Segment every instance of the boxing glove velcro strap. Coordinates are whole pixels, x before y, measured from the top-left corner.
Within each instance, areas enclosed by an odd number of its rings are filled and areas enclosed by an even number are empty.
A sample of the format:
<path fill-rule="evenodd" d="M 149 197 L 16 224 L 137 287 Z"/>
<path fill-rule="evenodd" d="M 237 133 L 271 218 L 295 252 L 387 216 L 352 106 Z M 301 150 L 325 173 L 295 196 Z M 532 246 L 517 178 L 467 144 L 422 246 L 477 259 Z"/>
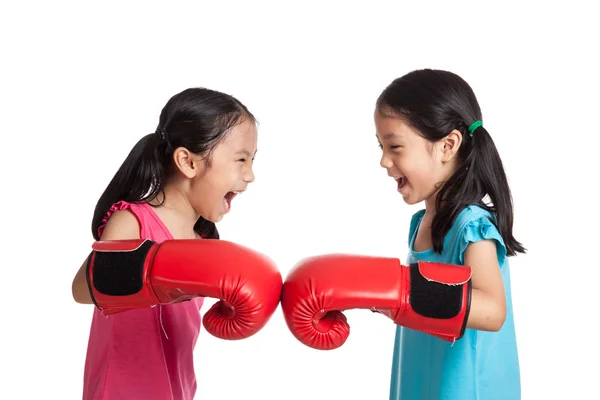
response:
<path fill-rule="evenodd" d="M 143 272 L 147 257 L 155 242 L 148 240 L 140 240 L 136 241 L 123 241 L 119 242 L 115 241 L 96 242 L 93 247 L 93 251 L 88 259 L 87 270 L 88 277 L 91 268 L 93 286 L 96 291 L 104 295 L 113 296 L 126 296 L 138 293 L 143 287 Z"/>
<path fill-rule="evenodd" d="M 410 270 L 410 292 L 409 301 L 412 308 L 415 312 L 425 317 L 437 319 L 450 319 L 456 317 L 464 307 L 463 301 L 465 286 L 466 284 L 469 291 L 471 286 L 470 273 L 470 268 L 444 264 L 421 262 L 419 263 L 414 263 L 409 266 Z"/>

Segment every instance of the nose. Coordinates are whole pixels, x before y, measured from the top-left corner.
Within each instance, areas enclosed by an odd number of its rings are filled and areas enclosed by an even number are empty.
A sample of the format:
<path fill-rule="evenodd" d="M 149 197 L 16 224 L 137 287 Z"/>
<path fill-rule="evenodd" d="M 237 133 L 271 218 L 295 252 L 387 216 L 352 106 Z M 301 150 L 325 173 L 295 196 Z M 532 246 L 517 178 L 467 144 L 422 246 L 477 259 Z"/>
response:
<path fill-rule="evenodd" d="M 255 177 L 252 166 L 250 166 L 247 170 L 244 176 L 243 180 L 247 183 L 251 183 L 255 181 Z"/>
<path fill-rule="evenodd" d="M 390 169 L 393 165 L 390 159 L 384 154 L 382 154 L 380 162 L 380 166 L 385 169 Z"/>

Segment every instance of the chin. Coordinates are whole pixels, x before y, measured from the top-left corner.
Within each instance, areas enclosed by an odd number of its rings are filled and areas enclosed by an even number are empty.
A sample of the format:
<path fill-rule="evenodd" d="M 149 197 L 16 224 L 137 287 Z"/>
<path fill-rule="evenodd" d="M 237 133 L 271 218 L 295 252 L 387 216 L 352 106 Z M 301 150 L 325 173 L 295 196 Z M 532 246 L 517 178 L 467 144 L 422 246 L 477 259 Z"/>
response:
<path fill-rule="evenodd" d="M 208 218 L 204 218 L 207 220 L 216 224 L 217 223 L 221 221 L 224 217 L 224 215 L 219 215 L 215 216 L 211 216 Z"/>
<path fill-rule="evenodd" d="M 210 213 L 206 213 L 204 214 L 200 214 L 200 217 L 206 220 L 207 221 L 215 223 L 219 222 L 223 219 L 224 215 L 217 213 L 212 214 Z"/>
<path fill-rule="evenodd" d="M 403 196 L 403 201 L 408 205 L 414 205 L 420 203 L 422 200 L 412 198 Z"/>

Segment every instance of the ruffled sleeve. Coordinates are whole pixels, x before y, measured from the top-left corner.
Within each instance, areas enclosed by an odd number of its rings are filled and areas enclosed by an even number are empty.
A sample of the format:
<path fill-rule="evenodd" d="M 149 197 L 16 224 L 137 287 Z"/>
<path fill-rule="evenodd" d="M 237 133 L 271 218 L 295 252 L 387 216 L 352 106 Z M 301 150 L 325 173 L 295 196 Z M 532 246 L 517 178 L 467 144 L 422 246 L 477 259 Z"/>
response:
<path fill-rule="evenodd" d="M 486 215 L 470 221 L 468 221 L 462 230 L 459 240 L 460 251 L 459 256 L 460 263 L 464 264 L 464 253 L 468 245 L 483 240 L 494 240 L 496 243 L 497 255 L 499 264 L 502 265 L 506 257 L 506 249 L 505 244 L 497 228 Z"/>
<path fill-rule="evenodd" d="M 105 227 L 110 217 L 115 211 L 122 210 L 127 210 L 131 208 L 131 204 L 127 202 L 123 201 L 119 201 L 115 203 L 114 203 L 109 210 L 103 219 L 101 224 L 98 229 L 98 234 L 101 239 L 102 235 L 102 234 Z"/>
<path fill-rule="evenodd" d="M 408 238 L 408 242 L 411 249 L 412 247 L 413 239 L 415 236 L 420 223 L 424 215 L 426 210 L 422 209 L 413 214 L 411 218 L 409 231 Z"/>

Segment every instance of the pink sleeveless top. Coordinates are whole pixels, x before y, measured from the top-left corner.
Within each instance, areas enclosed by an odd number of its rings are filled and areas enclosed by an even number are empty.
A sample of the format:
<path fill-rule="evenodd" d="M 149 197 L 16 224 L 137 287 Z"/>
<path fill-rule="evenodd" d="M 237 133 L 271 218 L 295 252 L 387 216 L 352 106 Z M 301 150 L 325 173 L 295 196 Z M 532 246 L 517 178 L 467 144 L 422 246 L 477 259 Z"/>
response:
<path fill-rule="evenodd" d="M 193 360 L 193 352 L 201 327 L 200 309 L 203 303 L 203 298 L 198 298 L 180 303 L 133 310 L 104 317 L 95 306 L 92 321 L 85 366 L 83 396 L 83 400 L 114 400 L 118 399 L 137 400 L 192 400 L 196 391 L 196 381 Z M 118 201 L 110 210 L 99 230 L 101 236 L 105 223 L 115 210 L 130 210 L 139 220 L 141 238 L 147 238 L 159 242 L 174 238 L 149 204 L 132 204 Z"/>

